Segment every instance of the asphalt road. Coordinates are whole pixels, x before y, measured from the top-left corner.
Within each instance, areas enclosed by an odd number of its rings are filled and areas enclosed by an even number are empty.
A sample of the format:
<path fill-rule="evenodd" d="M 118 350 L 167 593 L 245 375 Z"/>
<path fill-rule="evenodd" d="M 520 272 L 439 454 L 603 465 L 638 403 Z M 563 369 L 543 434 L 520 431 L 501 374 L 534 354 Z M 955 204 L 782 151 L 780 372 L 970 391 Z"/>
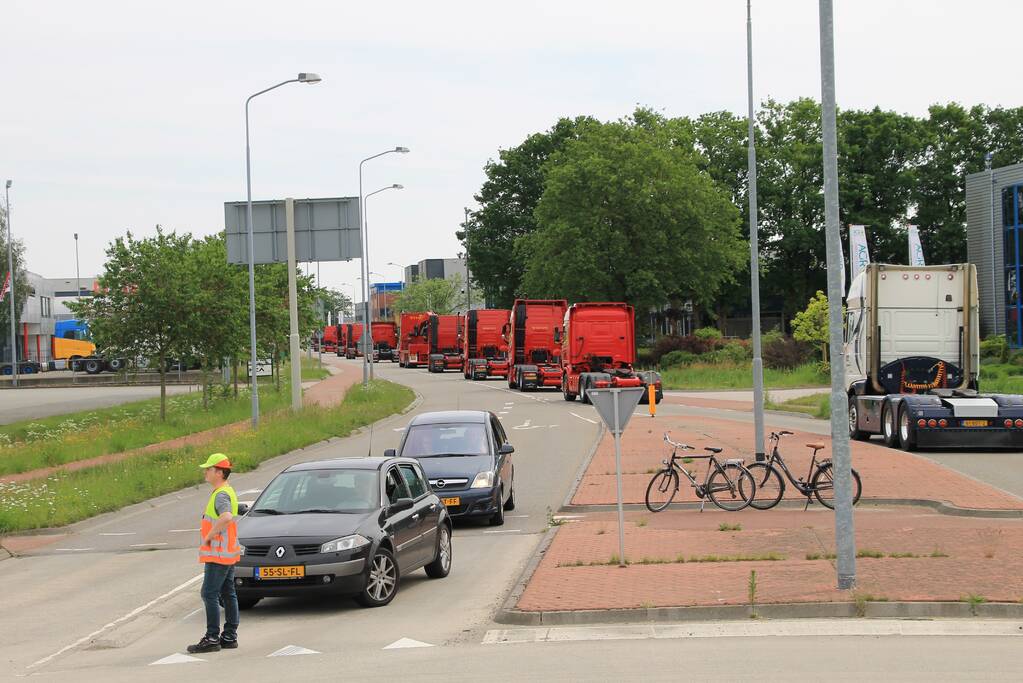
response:
<path fill-rule="evenodd" d="M 158 397 L 160 393 L 160 386 L 128 386 L 92 387 L 83 386 L 79 387 L 47 388 L 29 388 L 9 389 L 0 391 L 0 425 L 26 420 L 64 414 L 91 409 L 113 406 L 135 401 Z M 171 385 L 167 387 L 168 396 L 198 390 L 193 386 Z"/>
<path fill-rule="evenodd" d="M 828 638 L 778 630 L 758 639 L 744 636 L 745 622 L 704 639 L 639 632 L 609 636 L 598 629 L 554 630 L 543 640 L 530 640 L 530 629 L 511 629 L 522 642 L 496 645 L 494 634 L 506 632 L 491 620 L 540 540 L 550 510 L 558 510 L 600 432 L 594 408 L 563 401 L 559 393 L 509 393 L 502 381 L 465 382 L 458 373 L 438 375 L 381 364 L 378 376 L 408 384 L 424 397 L 414 412 L 469 407 L 498 412 L 515 447 L 517 508 L 502 528 L 462 523 L 455 530 L 453 569 L 448 579 L 430 581 L 421 570 L 406 577 L 394 602 L 382 609 L 364 609 L 347 600 L 323 601 L 268 599 L 243 614 L 239 648 L 178 663 L 186 645 L 197 640 L 204 630 L 195 546 L 199 512 L 208 490 L 199 486 L 73 526 L 68 534 L 37 553 L 0 562 L 0 633 L 0 678 L 25 675 L 87 681 L 154 679 L 179 680 L 189 676 L 258 680 L 418 679 L 427 680 L 658 680 L 695 678 L 789 680 L 798 677 L 931 679 L 1020 679 L 1023 663 L 1009 654 L 1019 649 L 1018 625 L 1001 622 L 932 637 L 882 636 L 860 626 Z M 251 500 L 276 472 L 291 463 L 326 457 L 354 457 L 396 446 L 410 415 L 388 418 L 370 431 L 289 454 L 232 480 L 242 500 Z M 723 416 L 721 412 L 661 404 L 660 412 Z M 771 417 L 773 421 L 826 430 L 826 424 L 799 418 Z M 281 658 L 281 653 L 310 652 Z"/>

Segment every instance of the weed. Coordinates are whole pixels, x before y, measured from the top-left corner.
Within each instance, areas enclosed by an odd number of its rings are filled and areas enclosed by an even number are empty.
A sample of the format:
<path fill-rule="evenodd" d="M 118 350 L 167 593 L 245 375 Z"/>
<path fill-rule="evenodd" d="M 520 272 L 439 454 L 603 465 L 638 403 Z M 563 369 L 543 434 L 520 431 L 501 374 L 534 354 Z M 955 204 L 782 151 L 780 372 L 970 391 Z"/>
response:
<path fill-rule="evenodd" d="M 612 554 L 609 560 L 606 564 L 609 565 L 628 565 L 632 563 L 626 558 L 622 561 L 617 554 Z"/>
<path fill-rule="evenodd" d="M 607 533 L 607 529 L 605 527 L 601 527 L 596 531 L 596 535 L 603 535 Z"/>
<path fill-rule="evenodd" d="M 547 528 L 558 526 L 565 524 L 566 520 L 559 518 L 555 518 L 552 510 L 550 506 L 547 506 Z"/>
<path fill-rule="evenodd" d="M 751 570 L 748 581 L 748 599 L 750 607 L 750 618 L 755 619 L 757 618 L 756 605 L 757 575 L 755 570 Z"/>
<path fill-rule="evenodd" d="M 643 527 L 647 526 L 648 522 L 648 519 L 644 517 L 644 518 L 637 519 L 635 523 L 637 527 Z"/>
<path fill-rule="evenodd" d="M 920 556 L 911 552 L 896 552 L 894 553 L 889 553 L 887 557 L 894 559 L 916 558 Z"/>
<path fill-rule="evenodd" d="M 857 552 L 856 555 L 857 558 L 872 558 L 877 559 L 885 557 L 885 555 L 883 552 L 874 550 L 866 549 L 862 549 Z"/>
<path fill-rule="evenodd" d="M 939 558 L 950 557 L 938 548 L 936 548 L 930 553 L 929 557 L 934 558 Z"/>
<path fill-rule="evenodd" d="M 721 523 L 718 528 L 718 530 L 723 532 L 732 531 L 742 531 L 742 526 L 738 523 L 733 524 L 725 523 Z"/>
<path fill-rule="evenodd" d="M 654 603 L 653 603 L 649 601 L 645 601 L 639 604 L 640 608 L 649 609 L 655 608 L 654 607 Z"/>
<path fill-rule="evenodd" d="M 886 602 L 887 598 L 880 596 L 876 596 L 869 593 L 861 593 L 857 592 L 853 594 L 856 616 L 861 618 L 866 616 L 867 603 L 872 602 Z"/>
<path fill-rule="evenodd" d="M 983 596 L 971 593 L 961 598 L 961 601 L 968 603 L 970 607 L 970 611 L 973 616 L 978 616 L 978 608 L 980 604 L 987 602 L 987 599 Z"/>
<path fill-rule="evenodd" d="M 786 556 L 771 552 L 766 554 L 754 555 L 724 556 L 711 555 L 701 556 L 692 556 L 686 561 L 692 563 L 708 563 L 743 562 L 766 561 L 783 561 L 787 559 Z"/>

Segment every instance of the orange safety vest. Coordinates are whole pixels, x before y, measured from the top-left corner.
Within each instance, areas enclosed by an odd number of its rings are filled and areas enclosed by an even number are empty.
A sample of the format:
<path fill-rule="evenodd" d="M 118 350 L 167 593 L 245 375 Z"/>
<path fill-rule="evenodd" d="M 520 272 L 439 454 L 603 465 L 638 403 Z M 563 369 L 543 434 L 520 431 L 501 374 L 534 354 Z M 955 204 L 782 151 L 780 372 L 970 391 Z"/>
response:
<path fill-rule="evenodd" d="M 215 499 L 218 493 L 223 492 L 227 493 L 231 500 L 231 512 L 233 516 L 225 528 L 215 535 L 210 543 L 203 542 L 199 550 L 199 559 L 201 563 L 214 563 L 228 565 L 236 564 L 240 559 L 241 552 L 237 537 L 237 529 L 236 518 L 238 514 L 238 506 L 236 493 L 230 485 L 225 484 L 212 492 L 201 520 L 200 531 L 204 540 L 209 533 L 218 517 L 215 507 Z"/>

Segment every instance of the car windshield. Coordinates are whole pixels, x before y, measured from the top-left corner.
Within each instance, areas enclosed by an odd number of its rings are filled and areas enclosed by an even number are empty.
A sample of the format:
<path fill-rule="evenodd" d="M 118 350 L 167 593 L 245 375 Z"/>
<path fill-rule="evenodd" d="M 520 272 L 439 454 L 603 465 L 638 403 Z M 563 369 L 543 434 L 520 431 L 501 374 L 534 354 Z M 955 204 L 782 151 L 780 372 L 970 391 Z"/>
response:
<path fill-rule="evenodd" d="M 305 512 L 336 513 L 362 513 L 371 511 L 379 507 L 379 493 L 378 474 L 377 470 L 355 469 L 326 469 L 286 472 L 281 474 L 270 483 L 253 506 L 253 513 L 276 514 L 293 514 Z"/>
<path fill-rule="evenodd" d="M 412 426 L 409 430 L 401 455 L 407 457 L 454 456 L 489 455 L 488 439 L 484 423 L 469 423 L 467 424 L 425 424 Z"/>

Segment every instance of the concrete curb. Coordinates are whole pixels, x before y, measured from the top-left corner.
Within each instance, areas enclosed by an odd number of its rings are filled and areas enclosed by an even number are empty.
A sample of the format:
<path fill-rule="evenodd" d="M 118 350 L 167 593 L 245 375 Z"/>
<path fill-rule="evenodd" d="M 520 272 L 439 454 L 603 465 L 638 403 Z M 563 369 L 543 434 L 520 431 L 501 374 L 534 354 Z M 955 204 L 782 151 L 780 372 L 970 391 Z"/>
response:
<path fill-rule="evenodd" d="M 961 602 L 868 602 L 858 605 L 854 602 L 837 603 L 791 603 L 756 605 L 755 612 L 757 618 L 772 619 L 877 618 L 910 618 L 919 619 L 948 618 L 1023 618 L 1023 603 L 984 603 L 977 605 Z M 735 620 L 751 618 L 750 605 L 731 605 L 566 611 L 546 611 L 530 612 L 503 608 L 495 619 L 498 623 L 531 626 L 545 625 L 550 626 L 619 623 L 671 622 Z"/>
<path fill-rule="evenodd" d="M 946 502 L 926 499 L 898 499 L 873 498 L 861 500 L 856 507 L 872 507 L 895 506 L 922 507 L 930 508 L 943 515 L 979 518 L 1005 518 L 1016 519 L 1023 518 L 1023 509 L 991 509 L 961 508 Z M 558 511 L 565 513 L 613 512 L 617 509 L 614 503 L 598 504 L 565 505 Z M 690 510 L 699 510 L 701 503 L 697 502 L 672 503 L 669 509 Z M 788 509 L 797 509 L 804 506 L 804 501 L 783 501 L 776 507 Z M 648 511 L 645 504 L 629 503 L 623 506 L 626 511 Z M 711 502 L 705 509 L 716 510 Z M 818 505 L 813 504 L 816 509 L 825 509 Z"/>
<path fill-rule="evenodd" d="M 600 422 L 597 436 L 591 447 L 590 451 L 584 459 L 577 472 L 569 491 L 564 498 L 560 511 L 572 507 L 571 501 L 578 489 L 585 474 L 589 467 L 596 452 L 606 433 L 606 428 L 603 422 Z"/>
<path fill-rule="evenodd" d="M 11 553 L 0 545 L 0 561 L 14 557 Z"/>
<path fill-rule="evenodd" d="M 494 618 L 495 622 L 504 624 L 531 625 L 539 624 L 540 621 L 530 621 L 530 613 L 515 609 L 517 604 L 543 557 L 553 542 L 560 525 L 555 525 L 547 530 L 519 578 L 512 588 L 501 607 Z"/>

